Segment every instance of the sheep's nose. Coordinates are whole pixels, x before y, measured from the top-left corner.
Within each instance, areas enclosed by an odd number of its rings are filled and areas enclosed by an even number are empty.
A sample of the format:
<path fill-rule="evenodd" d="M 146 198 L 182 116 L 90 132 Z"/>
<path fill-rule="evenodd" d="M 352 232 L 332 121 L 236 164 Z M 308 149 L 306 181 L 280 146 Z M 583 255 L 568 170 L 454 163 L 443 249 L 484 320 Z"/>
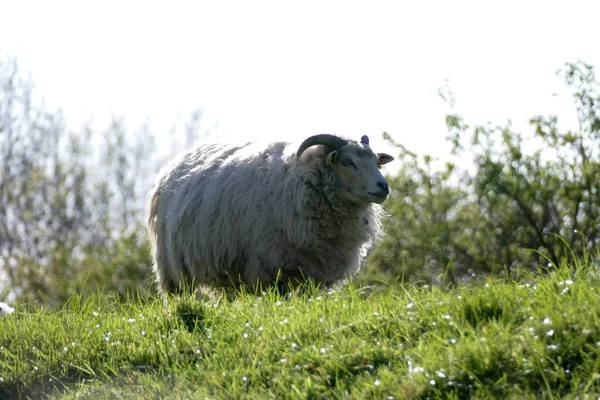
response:
<path fill-rule="evenodd" d="M 387 193 L 389 194 L 389 184 L 385 181 L 380 181 L 376 184 Z"/>

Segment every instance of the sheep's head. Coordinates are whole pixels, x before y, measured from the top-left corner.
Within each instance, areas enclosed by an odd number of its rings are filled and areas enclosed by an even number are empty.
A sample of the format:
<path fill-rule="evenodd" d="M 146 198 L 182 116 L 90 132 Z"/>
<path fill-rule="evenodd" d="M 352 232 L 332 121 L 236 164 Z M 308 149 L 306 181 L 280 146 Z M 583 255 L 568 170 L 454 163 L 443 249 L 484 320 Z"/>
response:
<path fill-rule="evenodd" d="M 323 134 L 308 137 L 297 150 L 298 159 L 305 150 L 314 145 L 322 145 L 327 148 L 326 163 L 334 172 L 338 186 L 338 192 L 341 198 L 356 204 L 375 203 L 382 204 L 390 193 L 388 183 L 379 170 L 383 164 L 391 162 L 394 158 L 388 154 L 382 153 L 375 154 L 369 147 L 369 140 L 366 135 L 362 136 L 360 143 L 346 140 L 334 135 Z"/>

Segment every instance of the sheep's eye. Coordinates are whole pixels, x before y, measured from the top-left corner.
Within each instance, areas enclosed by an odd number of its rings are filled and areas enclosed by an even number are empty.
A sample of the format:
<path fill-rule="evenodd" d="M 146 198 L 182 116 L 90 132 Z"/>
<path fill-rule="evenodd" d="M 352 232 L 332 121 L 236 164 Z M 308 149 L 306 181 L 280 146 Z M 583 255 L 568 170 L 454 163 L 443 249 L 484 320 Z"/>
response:
<path fill-rule="evenodd" d="M 348 167 L 348 166 L 352 166 L 354 165 L 352 161 L 348 159 L 343 159 L 341 162 L 342 165 Z"/>

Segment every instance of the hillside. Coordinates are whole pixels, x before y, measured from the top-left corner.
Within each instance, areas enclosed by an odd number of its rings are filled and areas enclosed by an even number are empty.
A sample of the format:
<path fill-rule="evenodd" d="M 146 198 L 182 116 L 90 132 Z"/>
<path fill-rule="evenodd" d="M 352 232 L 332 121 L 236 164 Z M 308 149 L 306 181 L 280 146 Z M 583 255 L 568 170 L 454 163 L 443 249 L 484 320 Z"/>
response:
<path fill-rule="evenodd" d="M 34 306 L 18 307 L 16 312 L 0 320 L 0 397 L 113 398 L 380 398 L 556 397 L 599 393 L 600 312 L 598 266 L 578 263 L 516 281 L 480 278 L 451 290 L 399 284 L 376 289 L 360 289 L 354 286 L 325 293 L 307 289 L 303 295 L 283 300 L 273 293 L 256 296 L 241 293 L 235 300 L 204 303 L 190 299 L 171 301 L 166 308 L 160 298 L 136 299 L 124 303 L 98 294 L 84 299 L 74 296 L 56 312 Z"/>

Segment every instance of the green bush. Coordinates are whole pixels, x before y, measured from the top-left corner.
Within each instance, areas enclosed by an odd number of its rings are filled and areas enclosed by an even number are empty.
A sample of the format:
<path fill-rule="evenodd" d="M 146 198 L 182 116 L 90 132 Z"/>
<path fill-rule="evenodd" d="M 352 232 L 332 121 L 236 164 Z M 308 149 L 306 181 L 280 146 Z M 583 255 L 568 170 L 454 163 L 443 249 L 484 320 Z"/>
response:
<path fill-rule="evenodd" d="M 432 168 L 432 159 L 426 156 L 422 161 L 399 144 L 395 144 L 386 133 L 386 138 L 400 150 L 400 171 L 389 178 L 393 193 L 386 205 L 391 217 L 384 222 L 387 236 L 371 257 L 370 273 L 387 278 L 399 276 L 406 280 L 424 280 L 436 283 L 453 282 L 475 274 L 509 273 L 515 276 L 521 271 L 537 270 L 540 265 L 552 268 L 562 260 L 581 255 L 598 246 L 600 225 L 600 92 L 592 66 L 582 63 L 568 64 L 560 75 L 572 90 L 580 127 L 579 131 L 559 131 L 556 117 L 536 116 L 530 120 L 533 136 L 527 144 L 538 143 L 537 149 L 529 152 L 525 150 L 523 135 L 513 131 L 510 123 L 504 126 L 470 126 L 457 114 L 448 115 L 446 120 L 454 156 L 472 157 L 474 169 L 460 172 L 451 162 L 441 170 Z"/>
<path fill-rule="evenodd" d="M 151 287 L 150 259 L 144 225 L 146 196 L 158 156 L 148 127 L 144 126 L 136 132 L 129 131 L 123 119 L 115 118 L 105 130 L 99 130 L 87 125 L 78 130 L 71 130 L 59 111 L 51 111 L 34 101 L 32 82 L 22 78 L 16 60 L 0 60 L 0 299 L 8 298 L 16 303 L 42 301 L 46 304 L 59 304 L 77 290 L 85 287 L 84 292 L 98 288 L 109 289 L 124 297 L 130 291 Z M 179 140 L 179 132 L 173 132 L 174 151 L 198 137 L 200 113 L 196 112 L 192 116 L 183 140 Z"/>

